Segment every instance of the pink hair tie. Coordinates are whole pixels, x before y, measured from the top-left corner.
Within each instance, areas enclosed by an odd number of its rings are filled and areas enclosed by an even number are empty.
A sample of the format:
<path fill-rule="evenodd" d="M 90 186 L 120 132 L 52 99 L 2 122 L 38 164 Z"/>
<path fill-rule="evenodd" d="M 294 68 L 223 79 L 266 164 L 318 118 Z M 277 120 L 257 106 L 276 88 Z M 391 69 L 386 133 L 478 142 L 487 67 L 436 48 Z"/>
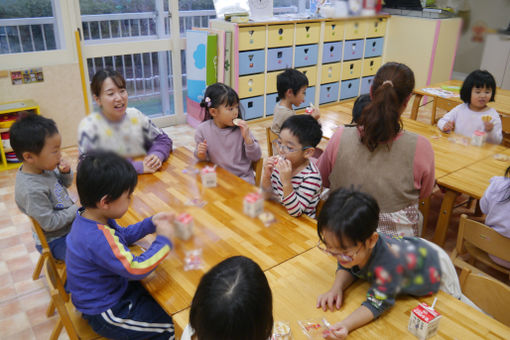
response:
<path fill-rule="evenodd" d="M 392 88 L 393 86 L 393 82 L 390 80 L 386 80 L 382 83 L 382 85 L 389 84 Z"/>
<path fill-rule="evenodd" d="M 211 105 L 211 99 L 209 97 L 205 97 L 204 101 L 205 101 L 207 107 L 210 107 Z"/>

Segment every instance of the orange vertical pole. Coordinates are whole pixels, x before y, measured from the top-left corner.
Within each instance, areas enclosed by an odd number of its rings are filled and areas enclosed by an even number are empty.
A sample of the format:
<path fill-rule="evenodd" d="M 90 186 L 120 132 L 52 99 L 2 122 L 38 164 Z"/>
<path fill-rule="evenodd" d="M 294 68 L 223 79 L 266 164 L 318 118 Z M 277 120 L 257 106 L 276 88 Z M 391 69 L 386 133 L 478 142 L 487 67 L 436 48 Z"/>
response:
<path fill-rule="evenodd" d="M 85 75 L 81 45 L 80 33 L 77 29 L 75 32 L 75 36 L 77 52 L 80 72 L 82 87 L 83 96 L 85 105 L 85 112 L 87 116 L 90 112 L 89 102 L 87 92 L 87 87 Z"/>

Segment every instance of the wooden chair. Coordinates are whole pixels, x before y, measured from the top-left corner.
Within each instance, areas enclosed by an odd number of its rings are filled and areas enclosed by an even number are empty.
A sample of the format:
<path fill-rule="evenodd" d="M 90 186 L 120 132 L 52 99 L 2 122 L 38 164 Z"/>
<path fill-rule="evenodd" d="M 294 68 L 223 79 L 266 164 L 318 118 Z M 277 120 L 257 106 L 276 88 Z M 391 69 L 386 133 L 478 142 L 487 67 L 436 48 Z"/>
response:
<path fill-rule="evenodd" d="M 268 157 L 273 156 L 273 144 L 272 146 L 273 141 L 277 139 L 278 137 L 278 135 L 272 132 L 271 128 L 267 126 L 266 131 L 267 143 L 268 153 Z"/>
<path fill-rule="evenodd" d="M 252 167 L 255 172 L 255 186 L 260 186 L 261 179 L 263 168 L 263 164 L 264 160 L 262 157 L 257 161 L 252 162 Z"/>
<path fill-rule="evenodd" d="M 60 317 L 50 336 L 50 340 L 57 340 L 64 326 L 71 340 L 84 339 L 97 339 L 101 337 L 94 332 L 90 327 L 87 321 L 81 317 L 81 313 L 77 311 L 70 300 L 69 296 L 65 290 L 52 258 L 50 253 L 45 257 L 46 259 L 44 269 L 52 301 L 55 305 Z M 43 252 L 47 252 L 47 250 L 43 250 Z"/>
<path fill-rule="evenodd" d="M 428 224 L 429 211 L 430 205 L 430 196 L 420 201 L 419 202 L 419 209 L 422 214 L 423 218 L 423 223 L 421 231 L 421 236 L 423 239 L 425 230 Z"/>
<path fill-rule="evenodd" d="M 463 267 L 459 280 L 463 294 L 467 297 L 480 308 L 497 320 L 510 327 L 510 313 L 508 313 L 508 307 L 510 304 L 510 287 L 499 281 L 485 274 L 472 272 L 468 267 Z"/>
<path fill-rule="evenodd" d="M 510 116 L 506 115 L 500 115 L 501 117 L 502 127 L 503 141 L 503 145 L 507 147 L 510 147 Z"/>
<path fill-rule="evenodd" d="M 510 239 L 501 235 L 491 228 L 479 222 L 467 218 L 466 214 L 462 214 L 460 220 L 458 233 L 457 244 L 451 255 L 452 262 L 460 267 L 464 268 L 465 261 L 461 256 L 467 253 L 469 254 L 468 264 L 474 265 L 475 261 L 479 261 L 491 267 L 510 276 L 510 269 L 501 266 L 495 263 L 488 255 L 488 253 L 510 262 L 510 254 L 507 249 L 510 249 Z"/>

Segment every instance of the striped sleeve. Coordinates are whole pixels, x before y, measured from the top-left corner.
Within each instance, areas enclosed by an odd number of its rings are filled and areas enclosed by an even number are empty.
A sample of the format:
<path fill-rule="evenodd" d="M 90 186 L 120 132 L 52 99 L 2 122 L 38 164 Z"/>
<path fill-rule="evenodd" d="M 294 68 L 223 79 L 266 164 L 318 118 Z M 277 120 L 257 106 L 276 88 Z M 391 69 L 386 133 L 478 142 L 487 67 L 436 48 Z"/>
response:
<path fill-rule="evenodd" d="M 299 217 L 303 213 L 311 217 L 315 217 L 316 208 L 319 201 L 322 184 L 322 180 L 319 172 L 315 165 L 310 163 L 305 169 L 292 178 L 292 185 L 294 190 L 286 197 L 283 197 L 282 202 L 291 216 Z"/>

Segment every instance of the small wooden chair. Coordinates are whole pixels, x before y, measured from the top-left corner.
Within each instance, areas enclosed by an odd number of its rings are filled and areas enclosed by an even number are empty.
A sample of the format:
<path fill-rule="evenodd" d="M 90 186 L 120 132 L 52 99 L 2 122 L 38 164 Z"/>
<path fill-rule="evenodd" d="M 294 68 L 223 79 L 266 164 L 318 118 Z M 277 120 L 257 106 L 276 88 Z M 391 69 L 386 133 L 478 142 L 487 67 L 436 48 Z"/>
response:
<path fill-rule="evenodd" d="M 266 130 L 267 143 L 268 153 L 268 157 L 273 156 L 273 144 L 272 146 L 273 141 L 277 139 L 279 137 L 277 134 L 273 133 L 270 127 L 267 127 Z"/>
<path fill-rule="evenodd" d="M 510 287 L 499 281 L 485 274 L 477 273 L 472 272 L 469 268 L 463 266 L 459 280 L 463 294 L 467 297 L 480 308 L 497 320 L 510 327 L 510 313 L 508 313 L 508 307 L 510 304 Z"/>
<path fill-rule="evenodd" d="M 500 115 L 501 117 L 502 126 L 503 142 L 502 142 L 504 146 L 509 147 L 510 147 L 510 116 L 506 115 Z"/>
<path fill-rule="evenodd" d="M 44 265 L 45 274 L 50 291 L 51 300 L 55 305 L 60 317 L 50 336 L 50 340 L 57 340 L 61 332 L 64 326 L 71 340 L 84 339 L 97 339 L 102 338 L 93 331 L 86 320 L 81 317 L 81 313 L 77 312 L 69 297 L 69 296 L 65 290 L 52 258 L 50 253 L 46 256 L 45 267 Z M 47 252 L 47 250 L 43 250 L 43 252 Z"/>
<path fill-rule="evenodd" d="M 469 264 L 474 265 L 475 261 L 479 261 L 507 275 L 510 275 L 510 269 L 501 266 L 495 263 L 488 255 L 488 253 L 510 262 L 510 254 L 507 249 L 510 249 L 510 239 L 501 235 L 491 228 L 479 222 L 467 218 L 466 214 L 462 214 L 460 220 L 458 233 L 457 244 L 451 255 L 452 262 L 460 267 L 465 267 L 461 264 L 465 263 L 461 256 L 467 253 L 470 255 L 468 261 Z"/>
<path fill-rule="evenodd" d="M 255 172 L 255 186 L 260 186 L 261 178 L 263 170 L 263 165 L 264 159 L 261 157 L 259 160 L 252 162 L 252 167 Z"/>

